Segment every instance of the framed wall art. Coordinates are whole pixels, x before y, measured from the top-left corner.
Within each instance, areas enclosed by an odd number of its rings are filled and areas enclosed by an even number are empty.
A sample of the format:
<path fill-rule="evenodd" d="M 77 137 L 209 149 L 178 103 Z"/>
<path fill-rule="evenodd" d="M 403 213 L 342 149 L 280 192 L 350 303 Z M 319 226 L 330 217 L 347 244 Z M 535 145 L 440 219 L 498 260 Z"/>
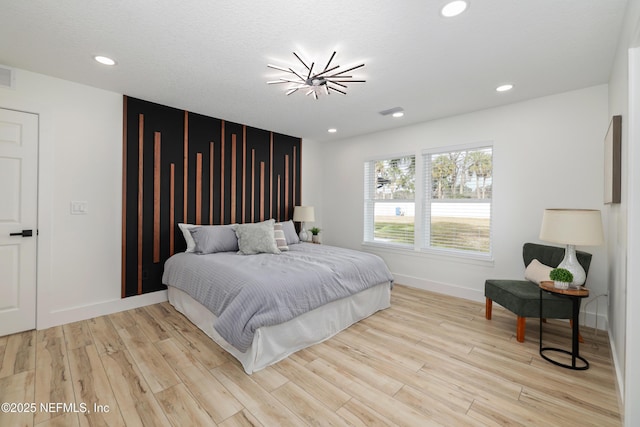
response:
<path fill-rule="evenodd" d="M 604 204 L 621 203 L 621 125 L 622 117 L 618 115 L 612 117 L 608 130 L 605 137 L 604 150 Z"/>

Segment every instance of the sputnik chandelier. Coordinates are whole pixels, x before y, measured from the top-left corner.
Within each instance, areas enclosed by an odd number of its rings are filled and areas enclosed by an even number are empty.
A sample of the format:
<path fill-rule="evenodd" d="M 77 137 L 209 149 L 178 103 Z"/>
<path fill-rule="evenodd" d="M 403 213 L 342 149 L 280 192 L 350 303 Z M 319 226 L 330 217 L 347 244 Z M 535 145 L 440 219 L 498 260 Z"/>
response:
<path fill-rule="evenodd" d="M 362 67 L 366 64 L 361 64 L 339 72 L 340 65 L 330 66 L 336 54 L 335 50 L 326 65 L 321 71 L 314 70 L 315 62 L 312 62 L 310 66 L 301 59 L 299 55 L 294 52 L 292 53 L 306 69 L 301 72 L 296 71 L 293 67 L 286 68 L 270 64 L 266 65 L 270 68 L 282 71 L 288 73 L 287 77 L 282 77 L 277 80 L 267 82 L 267 84 L 291 84 L 285 95 L 289 95 L 301 89 L 304 90 L 307 96 L 311 95 L 317 100 L 320 93 L 324 93 L 328 95 L 333 91 L 341 94 L 346 95 L 347 83 L 364 83 L 366 80 L 355 80 L 353 76 L 344 74 Z"/>

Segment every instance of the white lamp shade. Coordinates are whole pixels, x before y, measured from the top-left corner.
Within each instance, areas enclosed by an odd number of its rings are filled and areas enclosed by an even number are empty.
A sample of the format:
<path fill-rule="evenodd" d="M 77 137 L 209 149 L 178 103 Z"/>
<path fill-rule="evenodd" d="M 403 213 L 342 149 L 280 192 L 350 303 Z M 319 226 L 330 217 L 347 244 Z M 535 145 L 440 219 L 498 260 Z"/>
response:
<path fill-rule="evenodd" d="M 604 241 L 601 214 L 600 210 L 578 209 L 545 209 L 539 238 L 544 241 L 562 244 L 584 246 L 594 246 L 602 244 Z"/>
<path fill-rule="evenodd" d="M 294 206 L 293 221 L 300 222 L 311 222 L 315 221 L 314 212 L 314 206 Z"/>

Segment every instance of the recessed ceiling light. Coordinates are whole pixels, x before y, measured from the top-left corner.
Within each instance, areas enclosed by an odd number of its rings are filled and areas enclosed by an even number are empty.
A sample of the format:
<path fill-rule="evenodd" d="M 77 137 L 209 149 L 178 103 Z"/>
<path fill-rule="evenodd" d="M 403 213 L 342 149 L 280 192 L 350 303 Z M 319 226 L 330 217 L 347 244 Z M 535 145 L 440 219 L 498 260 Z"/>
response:
<path fill-rule="evenodd" d="M 446 4 L 441 10 L 441 14 L 445 17 L 454 17 L 462 13 L 467 9 L 468 5 L 466 1 L 462 0 L 455 0 L 457 1 L 452 1 Z"/>
<path fill-rule="evenodd" d="M 513 85 L 511 84 L 503 84 L 505 85 L 498 86 L 496 89 L 497 92 L 505 92 L 510 90 L 513 89 Z"/>
<path fill-rule="evenodd" d="M 331 133 L 336 133 L 337 131 L 337 129 L 335 128 L 332 128 L 328 129 L 328 132 Z"/>
<path fill-rule="evenodd" d="M 391 115 L 395 118 L 399 118 L 404 116 L 404 112 L 402 111 L 399 111 L 395 112 Z"/>
<path fill-rule="evenodd" d="M 116 61 L 108 57 L 104 56 L 96 55 L 95 57 L 94 55 L 94 60 L 104 65 L 107 65 L 112 66 L 116 64 Z"/>

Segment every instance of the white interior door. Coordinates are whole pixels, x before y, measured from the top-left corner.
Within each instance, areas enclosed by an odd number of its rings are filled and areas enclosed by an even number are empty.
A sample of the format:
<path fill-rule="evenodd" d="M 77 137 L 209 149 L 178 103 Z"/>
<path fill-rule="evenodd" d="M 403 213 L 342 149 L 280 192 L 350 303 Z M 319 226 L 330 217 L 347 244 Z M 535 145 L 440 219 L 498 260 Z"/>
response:
<path fill-rule="evenodd" d="M 37 184 L 38 162 L 38 116 L 34 114 L 0 109 L 0 336 L 36 328 L 36 263 L 37 241 Z"/>

